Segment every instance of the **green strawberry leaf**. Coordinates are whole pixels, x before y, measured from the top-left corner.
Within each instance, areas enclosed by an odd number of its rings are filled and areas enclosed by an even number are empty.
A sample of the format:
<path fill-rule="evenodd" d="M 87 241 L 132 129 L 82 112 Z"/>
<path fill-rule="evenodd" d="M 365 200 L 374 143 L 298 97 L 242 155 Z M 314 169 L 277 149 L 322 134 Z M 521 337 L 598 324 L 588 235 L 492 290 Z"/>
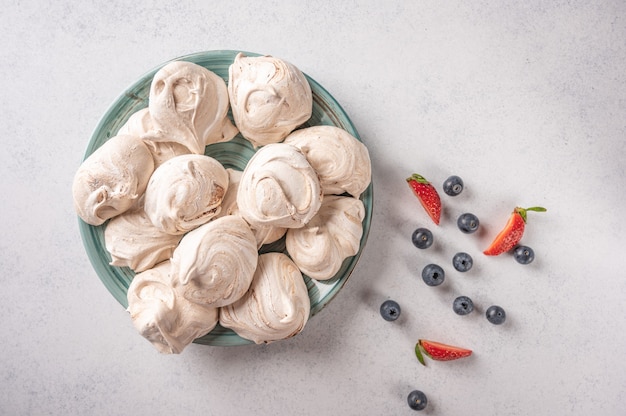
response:
<path fill-rule="evenodd" d="M 546 208 L 542 207 L 529 207 L 531 208 L 526 208 L 526 211 L 542 212 L 546 212 L 547 210 Z"/>
<path fill-rule="evenodd" d="M 516 207 L 515 210 L 522 218 L 525 223 L 527 220 L 527 213 L 528 211 L 539 212 L 547 212 L 546 208 L 537 206 L 533 207 L 527 208 Z"/>
<path fill-rule="evenodd" d="M 415 348 L 415 353 L 418 360 L 422 365 L 426 366 L 426 364 L 421 350 L 421 346 L 419 342 L 417 342 Z"/>
<path fill-rule="evenodd" d="M 431 183 L 422 176 L 416 173 L 413 173 L 408 179 L 407 177 L 407 181 L 409 181 L 413 180 L 419 183 L 423 184 L 427 184 Z"/>

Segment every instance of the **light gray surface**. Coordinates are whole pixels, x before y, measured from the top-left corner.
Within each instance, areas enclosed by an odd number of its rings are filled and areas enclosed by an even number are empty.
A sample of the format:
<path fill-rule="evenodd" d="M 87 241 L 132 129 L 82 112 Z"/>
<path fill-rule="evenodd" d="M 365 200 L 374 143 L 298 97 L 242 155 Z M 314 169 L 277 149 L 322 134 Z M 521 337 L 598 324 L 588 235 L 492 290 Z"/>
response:
<path fill-rule="evenodd" d="M 99 2 L 53 2 L 50 6 L 33 0 L 8 3 L 0 16 L 2 99 L 0 103 L 2 146 L 0 157 L 2 237 L 0 251 L 2 290 L 0 337 L 0 414 L 197 414 L 208 415 L 275 414 L 410 414 L 405 397 L 414 387 L 425 391 L 431 401 L 426 415 L 622 415 L 626 386 L 625 275 L 623 264 L 625 187 L 626 7 L 622 1 L 502 2 L 211 2 Z M 221 348 L 192 345 L 179 356 L 162 356 L 135 332 L 126 313 L 98 280 L 83 249 L 71 203 L 70 185 L 94 127 L 111 102 L 143 73 L 162 62 L 187 53 L 220 49 L 237 49 L 269 54 L 291 61 L 327 88 L 348 112 L 372 154 L 376 203 L 370 238 L 363 257 L 344 289 L 296 338 L 266 346 Z M 544 205 L 548 213 L 530 215 L 525 242 L 536 249 L 537 261 L 526 267 L 516 264 L 509 255 L 489 259 L 480 253 L 516 205 Z M 432 226 L 403 180 L 415 171 L 429 177 L 438 187 L 450 173 L 464 177 L 467 190 L 457 198 L 442 197 L 446 206 L 441 227 Z M 418 365 L 412 348 L 419 337 L 470 347 L 475 355 L 463 361 Z M 430 260 L 450 269 L 447 282 L 437 289 L 424 286 L 418 272 Z M 431 227 L 438 241 L 428 252 L 417 252 L 410 243 L 411 231 L 422 224 Z M 462 235 L 453 223 L 464 210 L 480 216 L 483 232 L 473 236 Z M 468 275 L 454 274 L 449 261 L 458 249 L 474 254 L 476 266 Z M 378 306 L 391 297 L 404 307 L 401 320 L 391 324 L 380 319 Z M 465 318 L 451 311 L 452 299 L 461 293 L 472 297 L 479 311 Z M 503 327 L 490 326 L 482 314 L 494 302 L 506 308 L 509 319 Z"/>

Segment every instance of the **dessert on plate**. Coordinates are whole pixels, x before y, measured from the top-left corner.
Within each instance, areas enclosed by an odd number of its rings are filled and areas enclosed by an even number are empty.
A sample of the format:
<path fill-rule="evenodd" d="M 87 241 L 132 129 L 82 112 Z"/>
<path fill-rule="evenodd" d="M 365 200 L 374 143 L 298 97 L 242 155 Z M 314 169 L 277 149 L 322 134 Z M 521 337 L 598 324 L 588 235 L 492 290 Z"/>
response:
<path fill-rule="evenodd" d="M 345 259 L 354 255 L 358 252 L 363 231 L 362 221 L 365 215 L 365 209 L 362 201 L 351 196 L 325 195 L 320 210 L 303 228 L 288 229 L 286 237 L 286 249 L 293 260 L 303 273 L 316 280 L 325 280 L 333 278 L 341 267 Z"/>
<path fill-rule="evenodd" d="M 252 280 L 257 264 L 258 252 L 255 238 L 248 224 L 240 217 L 232 215 L 216 219 L 191 231 L 184 236 L 172 255 L 170 271 L 173 283 L 177 291 L 187 300 L 210 307 L 218 307 L 227 305 L 241 298 L 248 289 Z"/>
<path fill-rule="evenodd" d="M 321 204 L 322 192 L 317 174 L 300 150 L 293 146 L 282 143 L 275 143 L 264 146 L 257 151 L 249 161 L 242 175 L 237 195 L 237 204 L 244 219 L 253 227 L 262 227 L 271 226 L 287 228 L 296 228 L 304 226 L 317 212 Z"/>
<path fill-rule="evenodd" d="M 101 225 L 107 220 L 126 211 L 137 202 L 145 190 L 154 168 L 153 158 L 148 148 L 141 139 L 133 136 L 119 135 L 110 139 L 85 159 L 78 169 L 74 177 L 72 189 L 74 208 L 82 220 L 91 225 Z"/>
<path fill-rule="evenodd" d="M 241 299 L 230 305 L 220 308 L 220 314 L 219 321 L 221 325 L 234 331 L 243 338 L 253 341 L 258 344 L 271 342 L 291 337 L 301 332 L 308 320 L 310 312 L 310 301 L 306 285 L 299 269 L 287 255 L 283 253 L 273 252 L 260 255 L 258 259 L 258 265 L 249 290 Z"/>
<path fill-rule="evenodd" d="M 357 198 L 364 192 L 371 182 L 371 164 L 368 151 L 365 145 L 345 130 L 334 126 L 324 125 L 319 125 L 296 130 L 284 139 L 284 143 L 290 144 L 298 148 L 304 154 L 311 165 L 318 174 L 324 194 L 342 194 L 346 192 Z"/>
<path fill-rule="evenodd" d="M 157 71 L 150 83 L 148 107 L 124 114 L 128 119 L 113 138 L 103 138 L 104 144 L 82 163 L 75 176 L 72 190 L 76 211 L 86 224 L 101 226 L 105 249 L 111 254 L 110 266 L 130 268 L 134 272 L 128 290 L 124 292 L 133 326 L 162 353 L 180 353 L 188 344 L 212 331 L 219 322 L 243 339 L 263 344 L 300 334 L 312 313 L 307 283 L 323 291 L 317 282 L 334 278 L 348 257 L 358 254 L 366 210 L 360 198 L 371 182 L 371 165 L 367 149 L 358 139 L 337 126 L 301 127 L 312 122 L 313 98 L 307 77 L 292 64 L 270 56 L 247 57 L 240 53 L 228 68 L 229 83 L 202 66 L 186 61 L 170 62 Z M 211 157 L 211 145 L 232 139 L 238 131 L 256 150 L 245 166 Z M 219 155 L 228 144 L 213 147 Z M 237 137 L 237 144 L 244 143 L 249 151 L 250 144 Z M 231 107 L 233 123 L 228 113 Z"/>
<path fill-rule="evenodd" d="M 158 229 L 171 234 L 183 234 L 207 222 L 219 213 L 221 201 L 228 188 L 228 174 L 222 164 L 215 159 L 204 155 L 189 154 L 175 157 L 167 161 L 157 168 L 150 178 L 145 193 L 144 210 L 152 222 Z"/>
<path fill-rule="evenodd" d="M 311 88 L 305 76 L 297 67 L 286 61 L 270 56 L 261 56 L 249 57 L 239 52 L 229 68 L 229 79 L 228 90 L 234 121 L 241 134 L 256 147 L 281 141 L 294 129 L 310 119 L 312 112 L 312 93 Z"/>
<path fill-rule="evenodd" d="M 128 289 L 128 309 L 132 323 L 139 333 L 149 341 L 159 352 L 178 354 L 195 339 L 208 333 L 217 325 L 219 313 L 218 308 L 212 308 L 188 301 L 174 290 L 169 273 L 170 267 L 170 261 L 165 261 L 154 267 L 136 275 L 133 279 Z"/>
<path fill-rule="evenodd" d="M 180 143 L 188 148 L 191 153 L 203 154 L 206 145 L 217 142 L 231 140 L 237 133 L 237 129 L 227 116 L 229 105 L 229 98 L 226 84 L 223 79 L 211 71 L 195 63 L 184 61 L 174 61 L 164 66 L 155 74 L 150 88 L 149 101 L 149 112 L 155 126 L 159 131 L 159 135 L 164 141 Z"/>

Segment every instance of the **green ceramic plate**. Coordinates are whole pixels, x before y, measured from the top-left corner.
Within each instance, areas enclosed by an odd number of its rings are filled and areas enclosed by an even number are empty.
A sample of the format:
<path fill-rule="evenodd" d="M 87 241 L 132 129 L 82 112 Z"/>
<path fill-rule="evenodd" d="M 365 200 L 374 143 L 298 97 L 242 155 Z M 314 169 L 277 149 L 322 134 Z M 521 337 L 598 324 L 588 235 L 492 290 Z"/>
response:
<path fill-rule="evenodd" d="M 86 151 L 85 158 L 110 138 L 116 135 L 119 129 L 133 113 L 147 106 L 151 81 L 154 75 L 167 62 L 148 72 L 122 94 L 110 107 L 94 130 Z M 80 232 L 89 258 L 99 277 L 109 291 L 122 306 L 127 307 L 127 290 L 135 273 L 128 268 L 110 266 L 111 258 L 105 247 L 104 230 L 106 223 L 101 226 L 91 226 L 79 220 Z M 319 282 L 305 276 L 311 303 L 311 317 L 320 311 L 341 289 L 351 274 L 364 248 L 369 232 L 372 213 L 373 189 L 371 184 L 361 197 L 365 207 L 364 229 L 359 252 L 353 257 L 346 259 L 336 276 L 327 281 Z M 324 125 L 333 125 L 344 129 L 360 140 L 358 133 L 347 115 L 336 100 L 319 84 L 307 75 L 313 94 L 313 114 L 305 126 Z M 254 153 L 254 149 L 248 141 L 237 135 L 234 139 L 228 142 L 213 144 L 206 147 L 205 154 L 217 159 L 226 167 L 243 170 L 247 162 Z M 214 72 L 228 82 L 228 69 L 239 51 L 226 50 L 201 52 L 174 59 L 188 61 L 201 65 Z M 225 346 L 242 345 L 252 343 L 240 337 L 231 330 L 218 326 L 208 334 L 193 341 L 199 344 Z M 284 243 L 280 241 L 272 246 L 262 248 L 262 251 L 284 251 Z M 243 52 L 249 56 L 258 56 L 254 53 Z"/>

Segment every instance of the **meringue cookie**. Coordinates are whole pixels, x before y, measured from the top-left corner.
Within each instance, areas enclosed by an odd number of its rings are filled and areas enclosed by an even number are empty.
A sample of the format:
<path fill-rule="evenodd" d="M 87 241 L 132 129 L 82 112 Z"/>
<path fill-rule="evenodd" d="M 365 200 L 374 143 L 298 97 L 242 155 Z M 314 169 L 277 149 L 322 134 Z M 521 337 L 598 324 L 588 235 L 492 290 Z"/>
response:
<path fill-rule="evenodd" d="M 304 74 L 295 66 L 282 60 L 270 56 L 248 57 L 239 52 L 229 68 L 229 81 L 228 88 L 233 117 L 236 125 L 243 136 L 251 142 L 255 147 L 281 141 L 292 131 L 311 117 L 312 111 L 312 95 L 311 88 Z"/>
<path fill-rule="evenodd" d="M 172 286 L 168 272 L 170 268 L 170 261 L 165 261 L 153 268 L 136 275 L 129 286 L 127 296 L 129 313 L 134 326 L 160 353 L 178 354 L 195 339 L 208 333 L 217 325 L 219 312 L 218 308 L 212 308 L 196 304 L 188 301 L 177 294 Z"/>
<path fill-rule="evenodd" d="M 167 137 L 163 137 L 163 132 L 156 127 L 152 119 L 148 108 L 144 108 L 132 114 L 125 124 L 118 130 L 118 135 L 123 134 L 132 135 L 141 138 L 148 147 L 153 157 L 155 169 L 166 161 L 176 156 L 190 153 L 189 149 L 185 146 L 179 143 L 167 141 Z"/>
<path fill-rule="evenodd" d="M 306 285 L 299 269 L 288 256 L 283 253 L 273 252 L 260 255 L 258 261 L 258 266 L 249 290 L 241 299 L 234 303 L 220 309 L 220 325 L 231 329 L 244 338 L 253 341 L 258 344 L 284 339 L 296 335 L 302 331 L 308 319 L 310 312 L 310 301 Z"/>
<path fill-rule="evenodd" d="M 153 225 L 143 209 L 143 206 L 139 206 L 111 219 L 104 230 L 105 246 L 112 258 L 111 265 L 130 268 L 137 273 L 150 269 L 155 265 L 169 259 L 183 235 L 174 235 L 163 232 Z"/>
<path fill-rule="evenodd" d="M 177 291 L 190 301 L 207 306 L 216 307 L 227 305 L 239 299 L 248 290 L 256 268 L 258 255 L 255 238 L 247 223 L 240 217 L 231 215 L 214 220 L 192 231 L 185 235 L 173 253 L 171 273 Z"/>
<path fill-rule="evenodd" d="M 100 225 L 108 219 L 125 212 L 138 200 L 145 190 L 149 179 L 154 169 L 154 163 L 151 155 L 146 145 L 138 137 L 123 135 L 119 135 L 110 139 L 85 159 L 77 171 L 74 178 L 72 188 L 74 207 L 79 216 L 87 223 L 93 225 Z"/>
<path fill-rule="evenodd" d="M 225 81 L 216 74 L 201 66 L 190 62 L 182 61 L 174 61 L 164 66 L 155 74 L 151 84 L 149 96 L 149 111 L 156 127 L 160 130 L 160 134 L 154 140 L 176 142 L 186 146 L 190 152 L 197 154 L 203 154 L 206 145 L 217 142 L 231 140 L 237 133 L 237 129 L 228 118 L 229 100 L 227 87 Z"/>
<path fill-rule="evenodd" d="M 358 252 L 363 231 L 362 221 L 365 215 L 364 205 L 361 200 L 348 196 L 326 195 L 318 213 L 309 223 L 302 228 L 288 230 L 286 238 L 286 249 L 293 260 L 304 274 L 316 280 L 326 280 L 334 277 L 341 267 L 344 260 Z"/>
<path fill-rule="evenodd" d="M 321 204 L 322 192 L 318 177 L 306 158 L 296 147 L 281 142 L 264 146 L 257 151 L 249 161 L 242 175 L 237 195 L 237 202 L 241 215 L 253 227 L 262 227 L 273 226 L 287 228 L 298 228 L 304 226 L 317 212 Z"/>
<path fill-rule="evenodd" d="M 221 212 L 214 218 L 217 218 L 228 215 L 239 215 L 239 210 L 237 204 L 237 193 L 242 174 L 242 172 L 230 168 L 226 169 L 229 174 L 229 186 L 221 204 Z M 286 228 L 270 226 L 262 227 L 254 227 L 250 226 L 257 242 L 257 248 L 261 248 L 262 245 L 272 243 L 278 240 L 284 236 L 287 230 Z"/>
<path fill-rule="evenodd" d="M 342 194 L 346 192 L 357 198 L 364 192 L 371 182 L 371 164 L 368 151 L 364 144 L 346 131 L 338 127 L 327 125 L 320 125 L 293 131 L 283 142 L 293 145 L 301 150 L 311 165 L 319 175 L 320 181 L 324 194 Z"/>
<path fill-rule="evenodd" d="M 146 188 L 144 210 L 152 222 L 158 229 L 171 234 L 182 234 L 195 228 L 207 222 L 219 213 L 221 201 L 228 188 L 228 174 L 223 166 L 216 159 L 203 155 L 188 154 L 175 157 L 165 162 L 155 170 Z"/>

